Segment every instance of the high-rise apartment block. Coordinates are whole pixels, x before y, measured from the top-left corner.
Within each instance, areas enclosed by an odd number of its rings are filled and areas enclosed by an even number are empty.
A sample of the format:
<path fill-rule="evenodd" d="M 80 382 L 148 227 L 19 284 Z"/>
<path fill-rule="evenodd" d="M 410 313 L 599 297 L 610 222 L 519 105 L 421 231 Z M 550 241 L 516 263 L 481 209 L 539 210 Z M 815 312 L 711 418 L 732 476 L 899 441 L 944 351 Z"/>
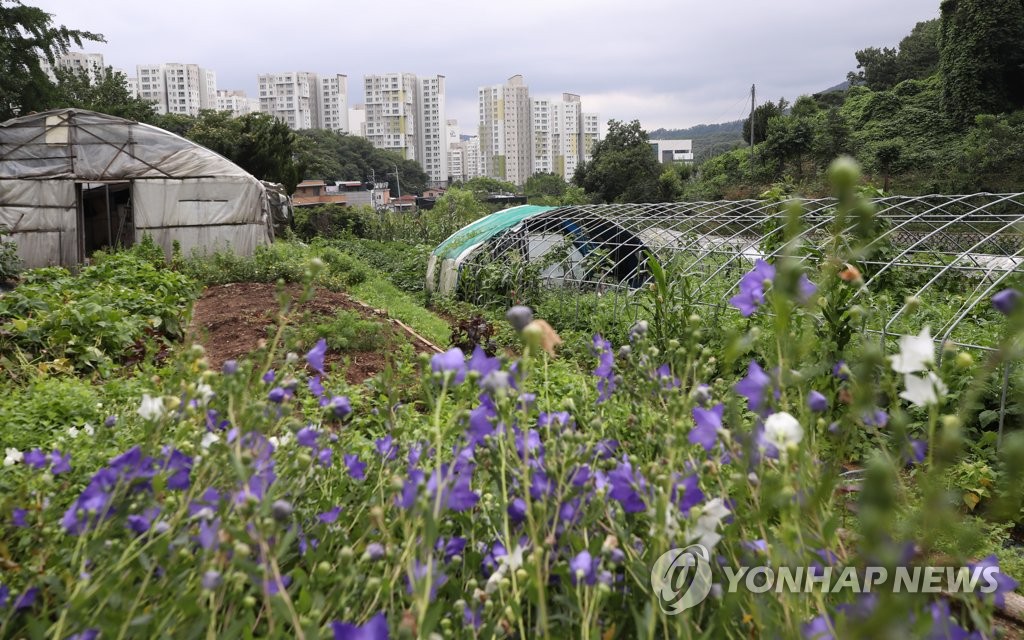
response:
<path fill-rule="evenodd" d="M 417 136 L 416 121 L 417 80 L 415 74 L 403 73 L 391 73 L 364 77 L 366 137 L 376 148 L 394 151 L 411 161 L 416 159 Z"/>
<path fill-rule="evenodd" d="M 521 74 L 509 78 L 506 84 L 479 88 L 479 106 L 480 126 L 479 135 L 482 165 L 485 175 L 517 184 L 523 184 L 532 173 L 532 152 L 531 148 L 532 126 L 532 107 L 528 89 Z"/>
<path fill-rule="evenodd" d="M 319 128 L 326 129 L 343 133 L 349 133 L 348 87 L 347 82 L 347 76 L 342 74 L 331 75 L 320 78 L 319 91 L 319 111 L 320 117 Z"/>
<path fill-rule="evenodd" d="M 245 115 L 252 112 L 252 103 L 244 91 L 236 90 L 218 90 L 216 93 L 217 111 L 229 111 L 233 117 Z"/>
<path fill-rule="evenodd" d="M 449 180 L 448 169 L 448 139 L 446 109 L 445 76 L 438 76 L 419 78 L 418 109 L 418 123 L 420 128 L 418 157 L 421 165 L 428 176 L 432 186 L 446 186 Z"/>
<path fill-rule="evenodd" d="M 390 73 L 364 76 L 366 137 L 375 147 L 398 152 L 406 159 L 418 161 L 434 185 L 446 184 L 448 180 L 448 151 L 445 109 L 445 76 L 437 76 L 420 78 L 410 73 Z"/>
<path fill-rule="evenodd" d="M 105 72 L 104 58 L 101 53 L 69 52 L 55 58 L 55 67 L 76 72 L 84 72 L 94 79 Z M 51 81 L 56 81 L 56 75 L 52 66 L 46 58 L 42 57 L 39 64 Z"/>
<path fill-rule="evenodd" d="M 532 175 L 539 172 L 550 172 L 569 180 L 579 165 L 589 160 L 595 143 L 600 139 L 600 127 L 598 114 L 583 112 L 579 95 L 564 93 L 559 100 L 531 99 L 522 76 L 512 76 L 505 85 L 484 87 L 479 90 L 480 148 L 482 170 L 485 175 L 521 185 Z"/>
<path fill-rule="evenodd" d="M 476 135 L 449 144 L 449 174 L 452 180 L 464 182 L 483 175 L 480 169 L 480 150 L 479 139 Z"/>
<path fill-rule="evenodd" d="M 276 118 L 296 130 L 318 128 L 347 133 L 349 128 L 348 91 L 347 76 L 343 74 L 328 75 L 323 77 L 311 72 L 284 72 L 258 74 L 258 87 L 259 110 Z"/>
<path fill-rule="evenodd" d="M 318 74 L 307 72 L 285 72 L 279 73 L 258 74 L 258 92 L 260 103 L 260 110 L 276 118 L 295 130 L 310 129 L 320 125 L 320 93 Z"/>
<path fill-rule="evenodd" d="M 203 68 L 195 64 L 167 63 L 168 64 L 138 65 L 136 69 L 139 96 L 154 103 L 157 112 L 161 114 L 171 113 L 196 116 L 202 109 L 216 109 L 216 75 L 214 71 Z"/>

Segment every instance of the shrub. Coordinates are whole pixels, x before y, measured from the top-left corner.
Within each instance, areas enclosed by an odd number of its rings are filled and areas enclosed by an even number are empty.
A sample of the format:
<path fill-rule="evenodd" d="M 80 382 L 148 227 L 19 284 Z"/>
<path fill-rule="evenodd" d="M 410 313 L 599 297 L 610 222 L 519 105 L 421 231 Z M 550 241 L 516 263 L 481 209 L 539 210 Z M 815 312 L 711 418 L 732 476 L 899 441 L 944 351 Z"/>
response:
<path fill-rule="evenodd" d="M 0 228 L 0 283 L 14 279 L 21 271 L 23 264 L 17 254 L 17 245 L 13 242 L 8 241 L 4 239 L 5 233 Z"/>

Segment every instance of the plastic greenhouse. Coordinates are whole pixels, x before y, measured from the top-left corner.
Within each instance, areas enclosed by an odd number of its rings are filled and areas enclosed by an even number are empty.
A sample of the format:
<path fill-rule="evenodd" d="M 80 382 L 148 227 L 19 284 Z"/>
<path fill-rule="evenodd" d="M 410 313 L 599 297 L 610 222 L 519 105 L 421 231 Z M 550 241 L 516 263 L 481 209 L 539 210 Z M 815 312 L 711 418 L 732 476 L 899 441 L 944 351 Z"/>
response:
<path fill-rule="evenodd" d="M 82 262 L 97 248 L 131 245 L 148 233 L 169 254 L 176 240 L 185 252 L 229 247 L 236 253 L 250 255 L 256 246 L 273 241 L 273 220 L 287 214 L 289 204 L 283 196 L 219 154 L 159 128 L 103 114 L 74 109 L 61 109 L 17 118 L 0 124 L 0 228 L 9 231 L 26 266 L 71 265 Z"/>
<path fill-rule="evenodd" d="M 631 323 L 642 314 L 641 292 L 651 279 L 645 256 L 649 252 L 687 278 L 693 300 L 715 317 L 739 312 L 728 303 L 741 276 L 760 258 L 772 263 L 785 251 L 784 232 L 787 203 L 746 200 L 688 203 L 518 207 L 486 217 L 455 233 L 435 250 L 428 269 L 427 286 L 443 295 L 455 295 L 480 304 L 515 302 L 514 295 L 533 290 L 536 296 L 556 298 L 564 316 L 587 317 L 598 312 L 618 323 Z M 887 196 L 874 201 L 879 232 L 871 243 L 872 255 L 860 263 L 867 291 L 883 292 L 882 303 L 863 330 L 866 336 L 876 336 L 890 352 L 896 342 L 885 337 L 917 333 L 923 324 L 930 324 L 940 360 L 944 341 L 977 350 L 991 350 L 995 345 L 978 330 L 1000 321 L 990 304 L 991 295 L 1019 280 L 1024 270 L 1024 194 Z M 802 201 L 799 260 L 815 260 L 836 237 L 831 231 L 837 200 L 829 198 Z M 909 315 L 908 298 L 920 299 L 921 310 Z M 507 296 L 496 300 L 495 289 Z"/>

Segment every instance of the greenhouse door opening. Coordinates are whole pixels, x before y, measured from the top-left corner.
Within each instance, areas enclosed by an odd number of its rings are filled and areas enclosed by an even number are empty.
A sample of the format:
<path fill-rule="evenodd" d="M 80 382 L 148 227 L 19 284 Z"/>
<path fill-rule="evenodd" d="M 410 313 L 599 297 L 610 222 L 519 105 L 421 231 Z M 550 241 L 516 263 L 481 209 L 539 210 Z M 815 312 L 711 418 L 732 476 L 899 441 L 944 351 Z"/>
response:
<path fill-rule="evenodd" d="M 132 211 L 131 182 L 118 182 L 92 183 L 77 183 L 77 190 L 79 217 L 79 245 L 82 258 L 87 258 L 96 251 L 130 247 L 134 242 L 135 229 Z"/>

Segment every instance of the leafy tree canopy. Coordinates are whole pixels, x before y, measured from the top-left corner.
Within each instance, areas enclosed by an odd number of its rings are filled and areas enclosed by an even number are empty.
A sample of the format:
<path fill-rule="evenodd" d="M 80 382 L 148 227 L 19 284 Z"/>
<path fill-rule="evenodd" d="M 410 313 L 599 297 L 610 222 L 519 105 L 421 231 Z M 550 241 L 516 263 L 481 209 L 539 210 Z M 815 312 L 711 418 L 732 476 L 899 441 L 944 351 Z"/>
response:
<path fill-rule="evenodd" d="M 369 141 L 364 138 L 327 130 L 314 129 L 297 132 L 296 154 L 299 162 L 304 168 L 304 179 L 322 179 L 326 181 L 388 181 L 392 193 L 397 195 L 400 183 L 402 194 L 423 193 L 429 179 L 418 163 L 406 159 L 397 153 L 375 148 Z"/>
<path fill-rule="evenodd" d="M 478 198 L 483 199 L 491 194 L 506 193 L 514 194 L 518 191 L 517 187 L 513 183 L 485 176 L 478 176 L 465 182 L 461 187 L 474 193 Z"/>
<path fill-rule="evenodd" d="M 768 127 L 768 123 L 772 118 L 783 115 L 790 105 L 784 98 L 780 98 L 777 104 L 769 101 L 755 108 L 753 115 L 754 129 L 754 138 L 755 142 L 762 142 L 765 138 Z M 748 116 L 743 125 L 743 140 L 750 145 L 751 137 L 751 116 Z"/>
<path fill-rule="evenodd" d="M 1024 0 L 944 0 L 940 6 L 941 18 L 939 33 L 940 69 L 943 81 L 942 94 L 943 108 L 954 121 L 962 125 L 969 124 L 977 114 L 998 114 L 1024 106 L 1024 49 L 1021 45 L 1024 40 Z"/>
<path fill-rule="evenodd" d="M 19 0 L 0 0 L 0 88 L 0 121 L 33 111 L 46 110 L 52 84 L 40 65 L 43 58 L 53 66 L 59 56 L 67 53 L 72 43 L 80 47 L 85 41 L 104 42 L 103 35 L 52 25 L 52 15 L 38 8 L 25 5 Z"/>
<path fill-rule="evenodd" d="M 130 93 L 124 74 L 108 66 L 103 72 L 94 74 L 79 70 L 72 70 L 59 68 L 55 70 L 56 82 L 52 87 L 52 91 L 46 98 L 45 109 L 52 109 L 69 107 L 85 109 L 142 122 L 153 122 L 156 116 L 154 104 Z"/>
<path fill-rule="evenodd" d="M 155 125 L 183 136 L 224 156 L 258 178 L 283 184 L 289 193 L 293 192 L 301 177 L 302 172 L 295 158 L 296 136 L 285 124 L 267 114 L 249 114 L 236 118 L 231 117 L 230 113 L 206 110 L 197 117 L 174 115 L 157 116 L 153 121 Z"/>
<path fill-rule="evenodd" d="M 634 120 L 628 124 L 611 119 L 608 124 L 608 135 L 595 145 L 592 160 L 578 167 L 573 178 L 574 183 L 604 202 L 653 202 L 659 199 L 658 179 L 662 172 L 662 167 L 651 150 L 648 135 L 641 127 L 639 121 Z"/>
<path fill-rule="evenodd" d="M 528 178 L 525 184 L 525 192 L 528 197 L 547 196 L 558 197 L 565 193 L 567 186 L 566 182 L 559 176 L 553 173 L 538 172 Z"/>

